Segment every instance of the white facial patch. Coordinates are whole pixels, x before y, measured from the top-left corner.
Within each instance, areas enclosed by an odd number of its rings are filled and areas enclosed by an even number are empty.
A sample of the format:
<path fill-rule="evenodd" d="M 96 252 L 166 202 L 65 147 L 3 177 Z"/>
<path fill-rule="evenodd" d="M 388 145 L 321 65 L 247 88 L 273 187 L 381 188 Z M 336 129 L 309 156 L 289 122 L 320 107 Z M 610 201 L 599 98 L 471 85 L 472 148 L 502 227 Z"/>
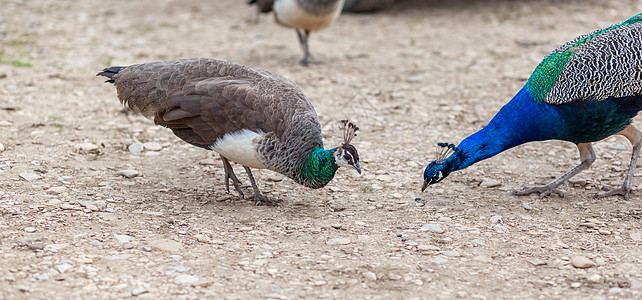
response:
<path fill-rule="evenodd" d="M 261 132 L 256 132 L 246 129 L 235 132 L 226 134 L 215 142 L 210 148 L 221 155 L 232 161 L 251 168 L 264 169 L 267 167 L 258 159 L 256 147 L 256 142 L 265 134 Z"/>

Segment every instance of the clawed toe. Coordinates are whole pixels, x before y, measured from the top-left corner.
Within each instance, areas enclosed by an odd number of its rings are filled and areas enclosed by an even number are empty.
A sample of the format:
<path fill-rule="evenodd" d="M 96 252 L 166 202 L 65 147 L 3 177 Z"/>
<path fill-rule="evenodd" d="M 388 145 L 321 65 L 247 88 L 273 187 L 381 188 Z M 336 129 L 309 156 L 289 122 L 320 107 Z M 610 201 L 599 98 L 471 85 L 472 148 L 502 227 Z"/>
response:
<path fill-rule="evenodd" d="M 550 195 L 554 193 L 558 195 L 563 198 L 566 195 L 562 191 L 554 187 L 544 186 L 539 186 L 535 187 L 526 187 L 520 191 L 513 191 L 513 195 L 523 196 L 524 195 L 528 195 L 534 193 L 539 193 L 539 198 L 543 198 Z"/>
<path fill-rule="evenodd" d="M 270 205 L 276 207 L 278 207 L 281 202 L 282 204 L 283 200 L 281 199 L 272 199 L 260 193 L 256 193 L 248 198 L 252 199 L 256 201 L 256 206 Z"/>
<path fill-rule="evenodd" d="M 630 188 L 621 187 L 598 193 L 593 196 L 594 199 L 612 196 L 618 195 L 623 197 L 625 200 L 629 200 L 629 196 Z"/>

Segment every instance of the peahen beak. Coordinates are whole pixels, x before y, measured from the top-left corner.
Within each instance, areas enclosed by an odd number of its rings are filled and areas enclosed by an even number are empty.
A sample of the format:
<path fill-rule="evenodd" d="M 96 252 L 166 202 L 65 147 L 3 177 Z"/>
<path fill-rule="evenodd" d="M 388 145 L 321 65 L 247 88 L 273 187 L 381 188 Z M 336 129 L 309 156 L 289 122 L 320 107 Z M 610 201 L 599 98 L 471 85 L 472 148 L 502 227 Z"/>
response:
<path fill-rule="evenodd" d="M 361 174 L 361 170 L 360 165 L 358 161 L 355 161 L 353 165 L 352 163 L 352 165 L 356 170 L 359 174 Z"/>

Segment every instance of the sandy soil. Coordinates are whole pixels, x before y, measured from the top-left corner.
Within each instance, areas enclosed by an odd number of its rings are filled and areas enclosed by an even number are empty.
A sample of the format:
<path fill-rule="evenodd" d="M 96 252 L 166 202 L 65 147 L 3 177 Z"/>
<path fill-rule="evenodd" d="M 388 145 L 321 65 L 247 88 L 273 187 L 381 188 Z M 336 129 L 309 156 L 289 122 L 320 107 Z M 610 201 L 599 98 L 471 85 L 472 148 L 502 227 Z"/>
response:
<path fill-rule="evenodd" d="M 235 0 L 197 1 L 42 1 L 0 0 L 0 141 L 5 149 L 0 154 L 0 299 L 126 298 L 231 299 L 353 298 L 374 299 L 511 299 L 538 298 L 597 299 L 642 297 L 642 180 L 636 175 L 632 200 L 590 198 L 597 191 L 620 184 L 629 161 L 631 145 L 619 136 L 595 144 L 598 162 L 565 188 L 566 198 L 515 197 L 511 190 L 557 177 L 578 163 L 578 152 L 572 144 L 556 141 L 523 145 L 457 173 L 421 194 L 422 170 L 434 156 L 437 142 L 457 142 L 482 127 L 520 88 L 542 57 L 560 44 L 576 36 L 625 19 L 642 10 L 640 1 L 481 1 L 399 1 L 391 9 L 377 14 L 343 15 L 333 27 L 311 35 L 311 52 L 323 63 L 306 68 L 297 64 L 301 54 L 294 31 L 275 25 L 270 15 L 257 18 L 254 10 Z M 311 191 L 267 170 L 254 173 L 264 193 L 286 200 L 281 207 L 258 207 L 225 192 L 220 161 L 212 153 L 187 145 L 147 119 L 122 112 L 113 87 L 93 75 L 103 67 L 189 57 L 218 57 L 282 74 L 298 84 L 318 109 L 328 147 L 341 142 L 336 122 L 348 116 L 363 129 L 354 142 L 361 154 L 364 176 L 343 169 L 325 189 Z M 150 142 L 163 149 L 132 154 L 126 148 L 135 141 Z M 589 259 L 588 268 L 574 268 L 572 260 Z M 136 170 L 140 176 L 128 179 L 118 174 L 125 170 Z M 249 181 L 238 165 L 236 170 L 249 190 Z M 499 181 L 495 187 L 479 186 L 492 180 Z"/>

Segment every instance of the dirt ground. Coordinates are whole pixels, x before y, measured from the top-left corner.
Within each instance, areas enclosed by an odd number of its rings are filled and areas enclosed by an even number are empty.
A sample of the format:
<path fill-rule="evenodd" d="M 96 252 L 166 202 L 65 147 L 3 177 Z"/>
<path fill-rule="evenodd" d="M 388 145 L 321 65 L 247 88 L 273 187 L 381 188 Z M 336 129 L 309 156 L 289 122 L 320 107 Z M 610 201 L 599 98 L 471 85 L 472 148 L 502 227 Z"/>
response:
<path fill-rule="evenodd" d="M 435 157 L 436 142 L 457 142 L 479 129 L 516 93 L 545 54 L 575 36 L 626 19 L 642 10 L 640 1 L 531 0 L 507 1 L 399 1 L 391 9 L 375 14 L 343 14 L 335 25 L 310 37 L 312 54 L 323 63 L 306 68 L 297 64 L 302 54 L 293 30 L 277 26 L 269 15 L 257 19 L 255 11 L 239 0 L 194 1 L 54 1 L 0 0 L 0 144 L 0 278 L 0 299 L 106 299 L 110 298 L 233 299 L 355 298 L 362 299 L 521 299 L 528 298 L 605 299 L 642 297 L 642 169 L 636 173 L 630 201 L 615 197 L 595 200 L 591 196 L 599 190 L 621 184 L 632 148 L 623 137 L 612 137 L 595 144 L 598 161 L 564 188 L 567 197 L 516 197 L 511 190 L 552 180 L 578 163 L 579 154 L 572 144 L 556 141 L 526 144 L 460 171 L 421 194 L 423 168 Z M 217 57 L 282 74 L 300 86 L 319 112 L 327 148 L 341 143 L 336 121 L 348 117 L 362 128 L 354 143 L 360 151 L 364 176 L 343 168 L 325 189 L 309 190 L 269 170 L 254 172 L 265 194 L 286 200 L 280 208 L 259 206 L 225 192 L 221 163 L 213 153 L 187 145 L 148 119 L 123 112 L 113 87 L 94 75 L 103 67 L 190 57 Z M 144 151 L 133 155 L 127 147 L 137 141 L 147 143 Z M 234 167 L 249 192 L 250 184 L 240 166 Z"/>

